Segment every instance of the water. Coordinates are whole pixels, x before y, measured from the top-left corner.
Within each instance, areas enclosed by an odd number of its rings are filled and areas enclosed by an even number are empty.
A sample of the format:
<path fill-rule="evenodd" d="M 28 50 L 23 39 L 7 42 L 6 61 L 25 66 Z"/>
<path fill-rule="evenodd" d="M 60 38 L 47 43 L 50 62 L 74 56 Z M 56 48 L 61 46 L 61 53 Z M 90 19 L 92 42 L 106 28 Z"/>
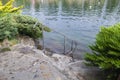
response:
<path fill-rule="evenodd" d="M 30 15 L 34 17 L 39 19 L 43 24 L 59 32 L 64 34 L 70 38 L 79 42 L 79 50 L 80 50 L 79 54 L 81 54 L 89 51 L 88 45 L 93 43 L 95 40 L 95 35 L 99 32 L 100 28 L 100 26 L 105 26 L 112 25 L 118 22 L 120 22 L 120 0 L 16 0 L 15 4 L 16 6 L 20 5 L 24 5 L 23 14 Z M 47 42 L 45 42 L 47 46 L 48 47 L 55 50 L 56 51 L 62 51 L 63 49 L 63 44 L 62 46 L 63 40 L 63 36 L 60 35 L 53 32 L 49 33 L 45 33 L 46 40 L 45 41 Z M 5 1 L 7 0 L 3 0 Z"/>

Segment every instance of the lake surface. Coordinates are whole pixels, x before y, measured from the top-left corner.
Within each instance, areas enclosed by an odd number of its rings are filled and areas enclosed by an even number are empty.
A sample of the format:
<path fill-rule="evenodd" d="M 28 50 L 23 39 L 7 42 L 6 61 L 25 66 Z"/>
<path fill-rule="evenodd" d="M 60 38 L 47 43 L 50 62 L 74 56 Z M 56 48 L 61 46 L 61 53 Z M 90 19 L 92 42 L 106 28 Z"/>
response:
<path fill-rule="evenodd" d="M 79 43 L 77 48 L 79 49 L 78 54 L 83 55 L 83 53 L 88 52 L 90 51 L 88 47 L 88 45 L 93 43 L 95 40 L 95 35 L 99 32 L 100 28 L 100 26 L 105 26 L 112 25 L 118 22 L 120 22 L 120 0 L 16 0 L 15 4 L 16 6 L 20 5 L 24 5 L 23 14 L 30 15 L 38 19 L 45 25 L 65 35 L 73 40 L 75 40 Z M 63 51 L 63 40 L 64 42 L 63 36 L 60 35 L 54 32 L 49 32 L 51 33 L 46 33 L 44 34 L 45 38 L 45 43 L 46 47 L 50 48 L 56 52 L 58 51 L 59 52 Z M 70 43 L 70 41 L 68 40 L 66 45 Z M 5 1 L 7 0 L 3 0 Z"/>

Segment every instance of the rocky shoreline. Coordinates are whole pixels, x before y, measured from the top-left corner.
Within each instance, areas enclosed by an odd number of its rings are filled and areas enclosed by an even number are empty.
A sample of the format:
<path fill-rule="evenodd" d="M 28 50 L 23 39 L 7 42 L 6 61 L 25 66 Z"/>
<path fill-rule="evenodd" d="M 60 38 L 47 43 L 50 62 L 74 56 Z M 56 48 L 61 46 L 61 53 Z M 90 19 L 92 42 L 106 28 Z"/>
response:
<path fill-rule="evenodd" d="M 102 75 L 98 72 L 102 72 L 99 69 L 91 67 L 86 67 L 84 64 L 84 60 L 77 61 L 73 62 L 71 57 L 69 57 L 64 55 L 56 54 L 51 55 L 53 56 L 48 56 L 44 54 L 42 50 L 39 50 L 36 48 L 33 40 L 29 38 L 20 39 L 20 43 L 15 45 L 9 48 L 11 49 L 10 51 L 0 52 L 0 80 L 103 80 L 102 77 Z"/>

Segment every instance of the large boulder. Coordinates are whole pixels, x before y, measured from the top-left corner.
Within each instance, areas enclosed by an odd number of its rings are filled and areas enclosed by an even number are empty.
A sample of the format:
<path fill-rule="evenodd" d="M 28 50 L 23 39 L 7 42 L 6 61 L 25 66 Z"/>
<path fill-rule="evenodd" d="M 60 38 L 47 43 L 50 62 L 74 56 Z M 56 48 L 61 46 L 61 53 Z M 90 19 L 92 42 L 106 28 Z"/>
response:
<path fill-rule="evenodd" d="M 0 53 L 0 80 L 69 80 L 68 78 L 52 65 L 51 61 L 49 61 L 49 58 L 45 55 L 44 54 L 42 51 L 36 49 L 35 47 L 22 44 L 20 44 L 13 46 L 11 49 L 11 51 L 4 52 Z"/>
<path fill-rule="evenodd" d="M 3 41 L 2 45 L 1 46 L 1 50 L 3 46 L 4 47 L 8 47 L 11 49 L 7 51 L 0 52 L 0 80 L 104 80 L 102 75 L 103 72 L 101 71 L 97 68 L 93 67 L 89 67 L 84 64 L 84 60 L 74 61 L 71 57 L 63 55 L 58 54 L 54 54 L 54 53 L 50 56 L 46 56 L 43 52 L 43 51 L 36 49 L 35 44 L 33 39 L 26 36 L 22 37 L 19 37 L 18 42 L 20 43 L 12 46 L 11 47 L 11 42 L 10 42 L 7 40 Z M 45 52 L 47 52 L 46 50 Z M 9 45 L 6 45 L 7 44 Z"/>
<path fill-rule="evenodd" d="M 95 67 L 89 67 L 84 64 L 85 61 L 83 60 L 79 60 L 74 62 L 74 60 L 70 57 L 63 55 L 57 54 L 53 54 L 51 58 L 52 65 L 53 65 L 58 69 L 65 75 L 70 79 L 68 80 L 104 80 L 103 72 L 99 69 Z"/>
<path fill-rule="evenodd" d="M 11 40 L 5 39 L 1 42 L 0 43 L 0 52 L 10 51 L 12 47 L 13 46 L 17 44 L 23 44 L 28 46 L 32 46 L 35 47 L 35 43 L 33 39 L 27 36 L 20 36 L 16 39 Z M 20 46 L 19 45 L 19 47 L 20 47 Z"/>

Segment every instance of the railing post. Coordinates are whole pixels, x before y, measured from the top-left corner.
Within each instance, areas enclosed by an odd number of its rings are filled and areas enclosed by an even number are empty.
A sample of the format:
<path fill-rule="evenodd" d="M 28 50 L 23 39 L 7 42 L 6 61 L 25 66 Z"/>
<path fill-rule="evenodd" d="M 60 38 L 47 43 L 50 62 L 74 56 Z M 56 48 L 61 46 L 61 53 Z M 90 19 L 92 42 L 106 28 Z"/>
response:
<path fill-rule="evenodd" d="M 66 50 L 66 37 L 64 35 L 64 53 L 62 54 L 65 54 Z"/>
<path fill-rule="evenodd" d="M 42 26 L 42 38 L 43 50 L 44 54 L 45 52 L 45 44 L 44 41 L 45 43 L 44 38 L 44 28 Z"/>
<path fill-rule="evenodd" d="M 71 53 L 73 50 L 73 41 L 72 39 L 71 46 Z"/>

